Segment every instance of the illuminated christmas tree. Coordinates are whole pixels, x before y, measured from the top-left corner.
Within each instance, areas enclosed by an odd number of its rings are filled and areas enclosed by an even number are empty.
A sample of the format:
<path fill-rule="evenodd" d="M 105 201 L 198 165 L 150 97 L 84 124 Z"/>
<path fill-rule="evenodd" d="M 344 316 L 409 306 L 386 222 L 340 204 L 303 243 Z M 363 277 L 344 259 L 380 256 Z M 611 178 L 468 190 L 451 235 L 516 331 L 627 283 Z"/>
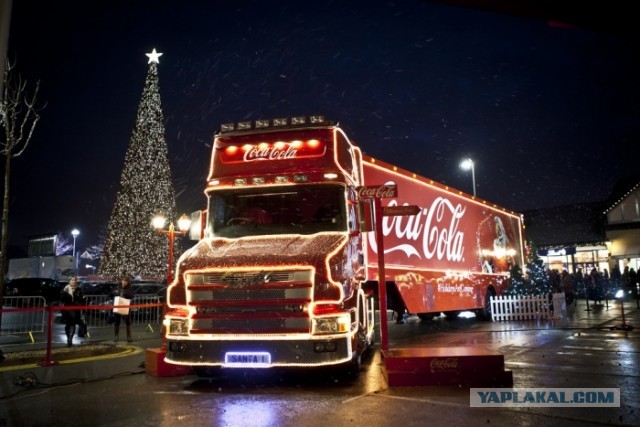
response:
<path fill-rule="evenodd" d="M 511 270 L 511 281 L 510 285 L 504 292 L 505 295 L 519 296 L 530 295 L 549 295 L 551 292 L 551 285 L 543 262 L 537 254 L 537 248 L 533 242 L 528 242 L 527 246 L 526 267 L 526 275 L 524 275 L 520 267 L 516 265 Z"/>
<path fill-rule="evenodd" d="M 149 68 L 137 115 L 136 121 L 125 157 L 119 188 L 109 224 L 100 267 L 100 274 L 109 278 L 118 278 L 126 275 L 146 278 L 165 279 L 168 267 L 167 261 L 168 243 L 167 237 L 156 232 L 151 225 L 153 216 L 161 213 L 172 223 L 175 219 L 175 196 L 168 155 L 159 90 L 157 65 L 160 54 L 154 49 L 152 53 L 146 54 L 149 58 Z"/>

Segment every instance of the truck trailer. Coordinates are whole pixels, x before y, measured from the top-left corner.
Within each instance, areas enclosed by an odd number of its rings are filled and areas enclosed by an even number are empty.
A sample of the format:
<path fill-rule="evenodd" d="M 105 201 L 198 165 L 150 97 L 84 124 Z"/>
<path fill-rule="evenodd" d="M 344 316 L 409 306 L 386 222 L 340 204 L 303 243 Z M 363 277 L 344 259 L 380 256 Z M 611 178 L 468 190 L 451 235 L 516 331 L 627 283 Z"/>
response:
<path fill-rule="evenodd" d="M 489 296 L 500 294 L 509 281 L 509 269 L 523 263 L 522 226 L 521 215 L 363 154 L 339 126 L 320 115 L 224 124 L 214 137 L 210 167 L 205 188 L 208 205 L 202 213 L 200 240 L 178 259 L 175 278 L 166 292 L 168 310 L 164 320 L 167 363 L 191 366 L 198 375 L 209 376 L 218 368 L 247 368 L 340 366 L 357 373 L 362 354 L 373 345 L 379 283 L 383 284 L 392 305 L 426 320 L 441 313 L 451 316 L 468 309 L 487 319 L 490 314 Z M 398 197 L 381 199 L 384 207 L 418 205 L 415 215 L 373 217 L 371 197 L 361 190 L 370 186 L 396 186 Z M 379 253 L 372 222 L 383 226 L 385 278 L 378 277 Z"/>

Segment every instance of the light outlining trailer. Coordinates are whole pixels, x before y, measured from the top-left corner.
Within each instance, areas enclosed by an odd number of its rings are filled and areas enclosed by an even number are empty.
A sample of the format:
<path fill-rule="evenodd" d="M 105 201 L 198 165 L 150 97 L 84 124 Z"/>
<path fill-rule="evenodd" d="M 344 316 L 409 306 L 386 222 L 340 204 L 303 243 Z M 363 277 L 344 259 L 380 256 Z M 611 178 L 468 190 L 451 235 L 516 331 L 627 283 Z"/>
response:
<path fill-rule="evenodd" d="M 486 296 L 500 291 L 508 279 L 508 266 L 522 262 L 521 217 L 483 201 L 363 155 L 336 124 L 328 122 L 323 116 L 299 117 L 224 124 L 214 138 L 210 167 L 205 188 L 208 204 L 202 214 L 200 241 L 179 258 L 176 277 L 166 293 L 169 310 L 165 318 L 168 363 L 192 366 L 199 375 L 209 376 L 214 368 L 343 366 L 356 374 L 362 354 L 373 345 L 378 285 L 375 236 L 368 230 L 373 216 L 365 200 L 358 196 L 359 186 L 397 184 L 398 198 L 386 199 L 386 215 L 379 219 L 385 231 L 385 259 L 389 267 L 384 281 L 396 304 L 423 317 L 466 309 L 486 315 Z M 495 250 L 505 248 L 504 257 Z"/>

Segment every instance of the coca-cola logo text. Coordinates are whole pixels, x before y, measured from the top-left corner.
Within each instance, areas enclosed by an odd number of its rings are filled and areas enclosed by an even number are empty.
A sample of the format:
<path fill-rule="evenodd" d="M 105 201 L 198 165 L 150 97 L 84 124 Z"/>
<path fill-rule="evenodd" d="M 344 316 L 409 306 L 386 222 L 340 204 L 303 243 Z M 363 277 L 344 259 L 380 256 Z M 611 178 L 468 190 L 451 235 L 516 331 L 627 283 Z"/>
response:
<path fill-rule="evenodd" d="M 357 194 L 360 199 L 385 198 L 392 198 L 397 197 L 397 185 L 381 185 L 379 186 L 365 186 L 357 188 Z"/>
<path fill-rule="evenodd" d="M 445 260 L 462 263 L 464 250 L 464 228 L 460 224 L 467 209 L 460 204 L 453 204 L 449 199 L 442 197 L 436 197 L 429 208 L 423 208 L 420 214 L 409 216 L 390 216 L 382 218 L 382 229 L 384 237 L 394 235 L 397 240 L 406 242 L 394 246 L 390 246 L 385 249 L 385 253 L 402 250 L 408 258 L 414 255 L 419 258 Z M 372 240 L 372 249 L 377 252 L 377 243 Z M 388 206 L 394 206 L 398 203 L 393 199 Z"/>
<path fill-rule="evenodd" d="M 448 358 L 435 358 L 431 360 L 430 367 L 432 373 L 439 371 L 458 369 L 459 359 L 454 357 Z"/>
<path fill-rule="evenodd" d="M 263 147 L 259 146 L 253 146 L 245 152 L 243 159 L 246 162 L 258 160 L 277 160 L 292 159 L 297 156 L 298 150 L 293 147 L 291 143 L 286 143 L 283 145 L 277 146 L 267 146 Z"/>

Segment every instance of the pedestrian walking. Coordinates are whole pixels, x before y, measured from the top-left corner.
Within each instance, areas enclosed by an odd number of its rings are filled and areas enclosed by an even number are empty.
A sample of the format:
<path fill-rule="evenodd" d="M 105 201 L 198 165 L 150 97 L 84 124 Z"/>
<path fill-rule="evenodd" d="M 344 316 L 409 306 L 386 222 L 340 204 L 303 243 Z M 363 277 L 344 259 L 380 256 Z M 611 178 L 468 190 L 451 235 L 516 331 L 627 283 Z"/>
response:
<path fill-rule="evenodd" d="M 126 314 L 120 314 L 114 307 L 114 342 L 119 342 L 119 333 L 121 321 L 123 320 L 126 326 L 127 342 L 133 342 L 131 331 L 131 321 L 128 308 L 126 308 Z M 116 290 L 115 295 L 130 301 L 134 298 L 134 291 L 131 285 L 130 278 L 127 277 L 122 278 L 120 287 Z"/>
<path fill-rule="evenodd" d="M 86 324 L 84 321 L 82 310 L 78 309 L 79 310 L 63 310 L 62 313 L 63 322 L 65 325 L 65 332 L 67 339 L 67 346 L 72 346 L 73 342 L 73 338 L 76 332 L 76 325 L 80 325 L 80 328 L 86 330 Z M 67 285 L 63 289 L 60 298 L 62 305 L 66 307 L 77 306 L 82 306 L 84 303 L 84 296 L 81 290 L 78 286 L 77 277 L 72 277 Z"/>

